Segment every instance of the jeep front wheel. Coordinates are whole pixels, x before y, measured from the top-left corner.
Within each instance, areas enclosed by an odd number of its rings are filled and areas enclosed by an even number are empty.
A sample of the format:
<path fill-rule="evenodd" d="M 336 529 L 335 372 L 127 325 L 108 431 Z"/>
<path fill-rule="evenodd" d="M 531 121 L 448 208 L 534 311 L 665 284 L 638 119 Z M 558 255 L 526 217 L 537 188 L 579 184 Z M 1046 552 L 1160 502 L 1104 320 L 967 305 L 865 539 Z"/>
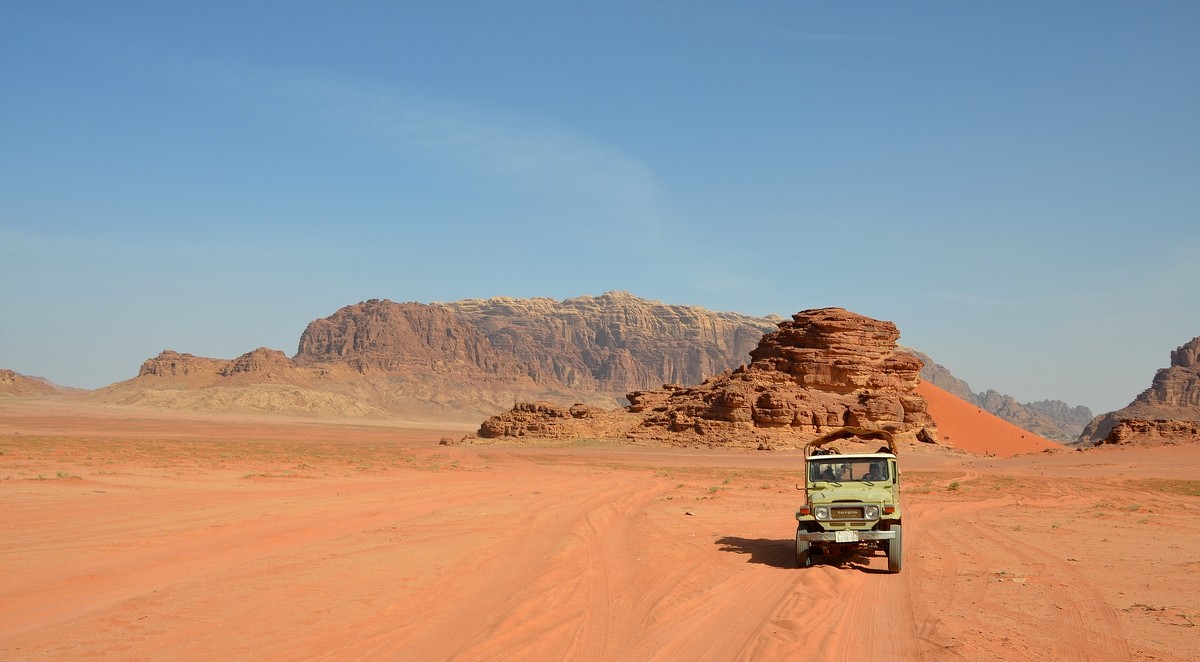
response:
<path fill-rule="evenodd" d="M 898 573 L 901 571 L 902 559 L 902 526 L 898 523 L 889 525 L 889 530 L 895 532 L 895 537 L 888 540 L 887 548 L 888 570 L 891 573 Z"/>
<path fill-rule="evenodd" d="M 812 566 L 812 553 L 809 541 L 801 540 L 801 534 L 806 533 L 806 529 L 802 527 L 798 527 L 797 531 L 796 548 L 796 556 L 798 568 L 808 568 Z"/>

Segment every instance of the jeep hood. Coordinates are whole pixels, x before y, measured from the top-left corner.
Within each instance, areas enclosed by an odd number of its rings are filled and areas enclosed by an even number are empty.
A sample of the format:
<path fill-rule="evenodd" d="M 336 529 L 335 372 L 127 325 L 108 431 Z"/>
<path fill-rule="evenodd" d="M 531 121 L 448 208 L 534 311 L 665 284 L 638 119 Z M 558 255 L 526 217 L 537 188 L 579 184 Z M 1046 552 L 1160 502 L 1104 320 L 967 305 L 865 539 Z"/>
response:
<path fill-rule="evenodd" d="M 863 486 L 861 487 L 845 487 L 840 488 L 810 489 L 809 493 L 813 504 L 827 504 L 842 501 L 859 501 L 870 503 L 891 502 L 892 498 L 891 490 L 879 486 L 871 487 Z"/>

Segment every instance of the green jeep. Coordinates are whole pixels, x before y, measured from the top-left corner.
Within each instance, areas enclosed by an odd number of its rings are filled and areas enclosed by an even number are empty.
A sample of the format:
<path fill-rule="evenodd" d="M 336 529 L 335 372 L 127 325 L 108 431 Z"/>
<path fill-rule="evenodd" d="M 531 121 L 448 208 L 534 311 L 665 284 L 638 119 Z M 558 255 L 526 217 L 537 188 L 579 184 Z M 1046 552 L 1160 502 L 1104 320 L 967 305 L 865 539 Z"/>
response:
<path fill-rule="evenodd" d="M 794 512 L 798 525 L 796 540 L 797 563 L 802 568 L 811 567 L 815 553 L 829 554 L 856 550 L 886 554 L 889 572 L 900 573 L 902 535 L 900 495 L 895 442 L 889 431 L 858 428 L 842 428 L 810 442 L 805 446 L 805 503 Z M 854 437 L 866 440 L 882 439 L 888 444 L 873 453 L 841 454 L 825 447 L 834 441 Z"/>

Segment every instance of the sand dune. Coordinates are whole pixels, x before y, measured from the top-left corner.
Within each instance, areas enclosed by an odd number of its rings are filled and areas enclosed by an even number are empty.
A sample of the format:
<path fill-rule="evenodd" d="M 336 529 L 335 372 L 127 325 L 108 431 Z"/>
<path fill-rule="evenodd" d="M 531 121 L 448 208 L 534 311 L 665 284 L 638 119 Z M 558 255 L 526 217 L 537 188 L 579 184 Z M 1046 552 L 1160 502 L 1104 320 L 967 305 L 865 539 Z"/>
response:
<path fill-rule="evenodd" d="M 938 420 L 959 449 L 984 448 L 998 457 L 926 450 L 905 458 L 906 557 L 904 572 L 889 576 L 884 558 L 851 558 L 801 571 L 792 566 L 797 454 L 632 447 L 596 443 L 558 448 L 438 446 L 440 436 L 461 436 L 461 429 L 211 417 L 173 418 L 0 402 L 0 495 L 5 533 L 0 542 L 0 658 L 7 660 L 117 659 L 122 660 L 784 660 L 1200 660 L 1200 609 L 1193 600 L 1200 586 L 1200 503 L 1194 471 L 1200 452 L 1187 447 L 1017 455 L 974 418 Z"/>
<path fill-rule="evenodd" d="M 1029 432 L 949 393 L 927 382 L 919 382 L 916 392 L 926 399 L 929 412 L 936 422 L 941 438 L 939 442 L 950 447 L 978 454 L 986 454 L 1007 457 L 1022 453 L 1037 452 L 1049 449 L 1062 449 L 1063 445 Z"/>

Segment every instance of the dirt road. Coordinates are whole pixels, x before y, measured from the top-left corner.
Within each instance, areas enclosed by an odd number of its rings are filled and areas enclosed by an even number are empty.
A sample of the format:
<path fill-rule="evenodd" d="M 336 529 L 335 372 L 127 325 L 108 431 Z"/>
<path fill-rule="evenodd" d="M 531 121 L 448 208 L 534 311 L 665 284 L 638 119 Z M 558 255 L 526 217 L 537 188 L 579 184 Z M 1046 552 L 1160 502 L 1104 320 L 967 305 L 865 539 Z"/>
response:
<path fill-rule="evenodd" d="M 0 658 L 7 660 L 117 659 L 340 660 L 862 660 L 1200 660 L 1200 498 L 1194 473 L 1200 451 L 1184 448 L 1028 455 L 1005 459 L 933 452 L 905 458 L 905 569 L 888 575 L 885 558 L 850 558 L 800 571 L 794 561 L 797 454 L 580 445 L 564 448 L 438 446 L 437 438 L 457 431 L 318 424 L 26 416 L 0 408 Z"/>

